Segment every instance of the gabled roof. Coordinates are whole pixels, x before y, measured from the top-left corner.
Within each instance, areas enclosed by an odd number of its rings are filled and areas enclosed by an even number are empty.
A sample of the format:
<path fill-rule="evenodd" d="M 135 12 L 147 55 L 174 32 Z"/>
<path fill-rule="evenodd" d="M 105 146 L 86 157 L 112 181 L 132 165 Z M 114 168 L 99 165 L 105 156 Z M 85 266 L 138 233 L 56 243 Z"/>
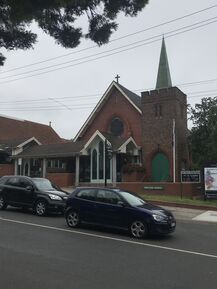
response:
<path fill-rule="evenodd" d="M 33 137 L 35 137 L 39 142 L 43 144 L 54 143 L 58 143 L 62 142 L 62 140 L 59 136 L 54 130 L 53 128 L 48 125 L 38 123 L 25 120 L 22 120 L 9 117 L 0 115 L 0 141 L 2 144 L 2 141 L 6 140 L 9 142 L 15 142 L 15 144 L 17 139 L 21 144 L 23 139 L 24 141 Z"/>
<path fill-rule="evenodd" d="M 21 153 L 15 156 L 12 157 L 15 158 L 21 158 L 19 157 L 28 158 L 42 158 L 63 157 L 67 157 L 74 156 L 80 154 L 81 149 L 83 148 L 84 142 L 74 142 L 70 141 L 72 142 L 62 143 L 49 144 L 41 145 L 36 145 L 29 148 L 28 148 Z"/>
<path fill-rule="evenodd" d="M 94 109 L 91 113 L 86 121 L 77 134 L 74 139 L 74 141 L 78 141 L 77 140 L 82 133 L 83 132 L 84 132 L 88 124 L 89 124 L 94 120 L 96 113 L 98 113 L 106 98 L 107 99 L 108 98 L 113 88 L 115 88 L 120 91 L 120 92 L 129 102 L 140 114 L 142 114 L 141 107 L 141 97 L 134 93 L 129 90 L 123 86 L 118 83 L 114 81 L 110 84 L 110 85 L 97 104 Z"/>
<path fill-rule="evenodd" d="M 123 94 L 128 97 L 128 98 L 134 105 L 135 106 L 141 111 L 141 97 L 133 92 L 129 90 L 123 86 L 118 83 L 115 84 L 120 88 L 120 90 L 125 93 Z"/>
<path fill-rule="evenodd" d="M 28 144 L 32 142 L 36 142 L 34 143 L 40 145 L 42 144 L 34 137 L 32 137 L 27 139 L 5 140 L 0 140 L 0 148 L 3 150 L 12 152 L 13 149 L 17 148 L 21 148 Z"/>
<path fill-rule="evenodd" d="M 88 148 L 94 140 L 97 137 L 101 138 L 104 143 L 106 139 L 111 146 L 112 146 L 112 150 L 115 152 L 120 151 L 118 152 L 123 151 L 123 146 L 124 148 L 126 147 L 128 143 L 132 142 L 135 146 L 135 147 L 139 149 L 139 147 L 136 143 L 132 137 L 125 138 L 121 138 L 108 133 L 98 131 L 97 129 L 95 132 L 84 145 L 83 149 L 83 153 L 84 153 L 86 149 L 86 152 Z"/>
<path fill-rule="evenodd" d="M 12 139 L 6 140 L 2 139 L 0 140 L 0 144 L 2 147 L 15 148 L 19 145 L 23 143 L 29 139 L 30 138 L 26 138 L 22 139 Z"/>
<path fill-rule="evenodd" d="M 113 134 L 105 133 L 104 132 L 102 133 L 107 140 L 111 143 L 113 151 L 118 151 L 120 148 L 129 138 L 122 138 L 111 135 Z"/>
<path fill-rule="evenodd" d="M 0 144 L 2 145 L 9 146 L 12 148 L 21 147 L 28 143 L 32 141 L 34 141 L 38 144 L 42 144 L 34 137 L 30 137 L 32 138 L 19 139 L 5 140 L 0 140 Z"/>
<path fill-rule="evenodd" d="M 26 149 L 22 152 L 11 157 L 16 158 L 57 158 L 74 156 L 78 155 L 85 154 L 92 142 L 96 137 L 100 137 L 103 141 L 107 140 L 110 145 L 111 145 L 114 152 L 125 152 L 127 144 L 132 142 L 137 149 L 139 148 L 132 137 L 126 138 L 119 138 L 107 133 L 101 132 L 97 130 L 87 142 L 81 141 L 74 142 L 72 141 L 65 143 L 48 144 L 42 145 L 35 145 L 30 147 Z"/>

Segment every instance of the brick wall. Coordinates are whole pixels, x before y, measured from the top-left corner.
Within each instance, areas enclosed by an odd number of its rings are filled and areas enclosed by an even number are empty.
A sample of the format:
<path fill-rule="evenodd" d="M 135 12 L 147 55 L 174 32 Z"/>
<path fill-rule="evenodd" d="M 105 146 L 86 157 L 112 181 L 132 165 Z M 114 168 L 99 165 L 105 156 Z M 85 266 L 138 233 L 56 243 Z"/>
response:
<path fill-rule="evenodd" d="M 186 95 L 177 88 L 172 86 L 171 88 L 142 92 L 142 112 L 143 110 L 142 123 L 143 153 L 147 171 L 147 176 L 151 177 L 151 163 L 154 156 L 157 152 L 163 152 L 167 157 L 170 164 L 170 175 L 172 178 L 173 172 L 173 158 L 172 160 L 173 152 L 172 142 L 173 120 L 175 118 L 176 132 L 176 171 L 177 181 L 179 181 L 181 167 L 181 163 L 184 158 L 189 165 L 189 159 L 187 141 L 187 108 Z M 161 115 L 156 115 L 156 104 L 161 105 Z"/>
<path fill-rule="evenodd" d="M 157 195 L 164 195 L 185 196 L 191 197 L 194 196 L 201 195 L 202 192 L 201 187 L 203 185 L 196 183 L 166 183 L 153 183 L 147 182 L 149 183 L 141 182 L 142 183 L 136 182 L 126 182 L 124 183 L 117 183 L 117 187 L 130 191 L 137 193 L 143 193 Z M 144 189 L 144 187 L 150 187 L 155 188 L 153 187 L 163 188 L 161 189 Z"/>
<path fill-rule="evenodd" d="M 61 187 L 69 187 L 73 185 L 74 185 L 75 181 L 75 177 L 74 173 L 47 173 L 46 176 L 50 181 L 56 184 Z"/>
<path fill-rule="evenodd" d="M 138 194 L 161 195 L 181 196 L 185 197 L 201 196 L 203 192 L 203 185 L 199 183 L 166 183 L 138 182 L 122 182 L 120 183 L 116 183 L 116 187 L 125 190 L 133 192 Z M 80 183 L 79 186 L 94 186 L 104 187 L 104 184 L 103 184 Z M 144 187 L 159 187 L 163 189 L 144 189 Z M 113 185 L 108 183 L 107 185 L 110 189 L 114 186 Z"/>
<path fill-rule="evenodd" d="M 95 132 L 97 130 L 105 132 L 109 132 L 111 121 L 114 117 L 120 118 L 124 123 L 124 131 L 122 137 L 126 137 L 133 136 L 133 137 L 138 145 L 141 145 L 141 136 L 142 132 L 141 127 L 141 115 L 118 90 L 114 88 L 106 101 L 106 105 L 104 104 L 101 110 L 96 114 L 95 118 L 90 125 L 87 130 L 83 135 L 81 140 L 88 140 Z"/>
<path fill-rule="evenodd" d="M 6 175 L 14 175 L 14 164 L 0 164 L 0 177 Z"/>

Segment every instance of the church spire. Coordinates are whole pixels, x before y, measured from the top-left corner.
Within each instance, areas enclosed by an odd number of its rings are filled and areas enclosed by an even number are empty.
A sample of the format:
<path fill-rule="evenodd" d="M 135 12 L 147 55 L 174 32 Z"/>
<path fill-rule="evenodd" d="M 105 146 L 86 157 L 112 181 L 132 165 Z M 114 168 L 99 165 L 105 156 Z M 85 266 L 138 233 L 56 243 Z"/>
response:
<path fill-rule="evenodd" d="M 162 42 L 160 58 L 158 72 L 156 87 L 156 89 L 158 89 L 172 87 L 172 85 L 170 73 L 168 61 L 164 38 L 163 36 Z"/>

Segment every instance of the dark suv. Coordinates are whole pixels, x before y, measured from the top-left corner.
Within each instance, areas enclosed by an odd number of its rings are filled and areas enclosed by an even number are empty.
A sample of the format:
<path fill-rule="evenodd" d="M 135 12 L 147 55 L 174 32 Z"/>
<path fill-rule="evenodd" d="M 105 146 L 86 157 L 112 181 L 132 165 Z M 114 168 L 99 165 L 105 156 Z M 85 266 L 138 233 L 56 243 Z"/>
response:
<path fill-rule="evenodd" d="M 68 194 L 60 190 L 47 179 L 43 178 L 32 178 L 24 176 L 5 176 L 0 179 L 0 210 L 4 210 L 9 205 L 16 207 L 28 208 L 32 208 L 37 216 L 44 216 L 49 211 L 56 211 L 63 212 Z"/>
<path fill-rule="evenodd" d="M 73 191 L 68 198 L 66 206 L 65 216 L 68 226 L 73 228 L 79 226 L 82 222 L 87 223 L 96 224 L 108 227 L 127 229 L 133 237 L 141 238 L 150 233 L 165 234 L 174 232 L 176 226 L 176 222 L 172 213 L 160 207 L 148 203 L 138 196 L 136 194 L 118 189 L 113 189 L 97 187 L 79 187 Z"/>

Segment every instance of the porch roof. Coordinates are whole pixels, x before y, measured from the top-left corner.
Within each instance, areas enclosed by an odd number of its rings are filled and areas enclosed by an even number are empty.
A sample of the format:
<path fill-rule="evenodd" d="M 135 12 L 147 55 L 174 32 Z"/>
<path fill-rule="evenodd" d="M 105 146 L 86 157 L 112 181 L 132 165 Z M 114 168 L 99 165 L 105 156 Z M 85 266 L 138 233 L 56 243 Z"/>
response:
<path fill-rule="evenodd" d="M 83 141 L 75 142 L 71 142 L 73 141 L 65 143 L 60 143 L 41 145 L 35 145 L 31 147 L 26 149 L 22 152 L 19 154 L 13 156 L 13 158 L 37 158 L 58 157 L 67 157 L 72 156 L 79 155 L 82 148 L 83 148 L 84 143 Z"/>
<path fill-rule="evenodd" d="M 0 146 L 4 148 L 9 148 L 11 149 L 16 147 L 20 144 L 28 140 L 30 138 L 23 138 L 21 139 L 4 140 L 0 140 Z"/>
<path fill-rule="evenodd" d="M 129 138 L 122 138 L 114 136 L 111 134 L 103 132 L 101 132 L 101 133 L 111 144 L 114 151 L 118 151 L 119 149 Z"/>

